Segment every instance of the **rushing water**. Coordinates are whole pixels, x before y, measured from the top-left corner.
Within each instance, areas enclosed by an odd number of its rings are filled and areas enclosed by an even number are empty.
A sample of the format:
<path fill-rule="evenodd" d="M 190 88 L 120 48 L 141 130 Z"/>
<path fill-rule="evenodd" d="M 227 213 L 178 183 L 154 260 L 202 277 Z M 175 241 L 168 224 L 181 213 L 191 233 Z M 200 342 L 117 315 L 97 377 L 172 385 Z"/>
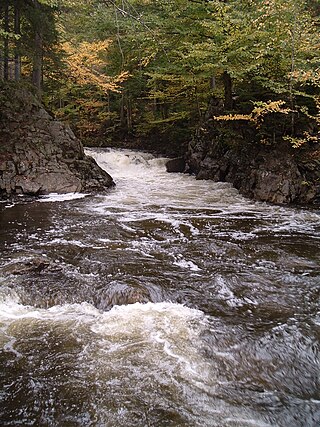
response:
<path fill-rule="evenodd" d="M 36 201 L 0 204 L 0 426 L 124 426 L 179 426 L 183 427 L 266 426 L 304 427 L 320 425 L 320 366 L 319 362 L 320 316 L 319 306 L 320 282 L 320 211 L 280 207 L 251 202 L 241 196 L 229 184 L 197 181 L 191 176 L 165 173 L 164 160 L 145 153 L 108 150 L 89 150 L 90 154 L 114 177 L 117 185 L 107 194 L 80 198 L 76 195 L 45 197 Z"/>

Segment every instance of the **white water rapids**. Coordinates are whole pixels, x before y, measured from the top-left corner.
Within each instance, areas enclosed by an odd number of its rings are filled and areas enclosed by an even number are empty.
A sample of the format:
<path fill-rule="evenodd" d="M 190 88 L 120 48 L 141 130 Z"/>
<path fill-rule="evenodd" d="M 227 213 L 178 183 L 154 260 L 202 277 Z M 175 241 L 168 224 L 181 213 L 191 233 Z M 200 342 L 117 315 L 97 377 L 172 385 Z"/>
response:
<path fill-rule="evenodd" d="M 87 149 L 88 153 L 114 177 L 117 186 L 104 195 L 50 195 L 35 201 L 6 202 L 0 204 L 0 426 L 157 426 L 197 427 L 254 426 L 317 427 L 320 423 L 320 349 L 319 268 L 320 211 L 267 205 L 246 200 L 229 184 L 195 180 L 192 176 L 165 173 L 165 159 L 127 150 Z"/>

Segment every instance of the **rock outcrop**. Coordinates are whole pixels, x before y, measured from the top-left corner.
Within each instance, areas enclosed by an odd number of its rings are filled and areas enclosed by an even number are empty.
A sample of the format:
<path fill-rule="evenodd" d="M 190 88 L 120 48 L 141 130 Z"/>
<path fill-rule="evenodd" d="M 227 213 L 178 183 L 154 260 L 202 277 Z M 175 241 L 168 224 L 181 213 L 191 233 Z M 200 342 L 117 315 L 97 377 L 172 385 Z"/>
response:
<path fill-rule="evenodd" d="M 76 138 L 69 127 L 51 117 L 37 100 L 29 92 L 6 85 L 0 87 L 0 197 L 5 197 L 20 194 L 36 195 L 52 193 L 83 192 L 102 192 L 114 184 L 111 176 L 100 168 L 92 158 L 85 155 L 81 142 Z"/>
<path fill-rule="evenodd" d="M 243 144 L 227 145 L 220 142 L 203 138 L 190 144 L 188 153 L 186 155 L 187 171 L 196 175 L 197 179 L 210 179 L 215 181 L 230 182 L 244 195 L 256 200 L 280 204 L 320 205 L 320 149 L 319 144 L 315 143 L 310 147 L 295 149 L 285 142 L 280 143 L 276 146 L 265 146 L 258 143 L 243 141 Z"/>

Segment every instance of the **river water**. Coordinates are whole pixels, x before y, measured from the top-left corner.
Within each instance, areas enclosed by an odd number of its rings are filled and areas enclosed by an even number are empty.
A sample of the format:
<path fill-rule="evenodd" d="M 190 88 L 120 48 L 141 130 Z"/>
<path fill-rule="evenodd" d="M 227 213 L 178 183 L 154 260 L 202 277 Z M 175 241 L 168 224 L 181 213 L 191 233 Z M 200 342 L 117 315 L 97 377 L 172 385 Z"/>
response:
<path fill-rule="evenodd" d="M 233 426 L 269 426 L 304 427 L 320 425 L 320 365 L 319 361 L 320 317 L 320 211 L 266 205 L 247 200 L 228 184 L 194 180 L 192 176 L 165 173 L 165 160 L 145 153 L 109 149 L 99 150 L 89 149 L 89 153 L 114 177 L 117 186 L 104 195 L 51 195 L 38 200 L 0 203 L 0 426 L 105 426 L 116 427 L 147 426 L 216 427 Z"/>

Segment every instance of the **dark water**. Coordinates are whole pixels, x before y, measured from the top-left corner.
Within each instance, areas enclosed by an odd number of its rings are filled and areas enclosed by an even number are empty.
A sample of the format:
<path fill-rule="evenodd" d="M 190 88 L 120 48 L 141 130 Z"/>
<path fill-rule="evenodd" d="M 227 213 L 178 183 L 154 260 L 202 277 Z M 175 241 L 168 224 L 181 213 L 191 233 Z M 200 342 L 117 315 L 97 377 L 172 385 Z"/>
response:
<path fill-rule="evenodd" d="M 113 175 L 117 185 L 108 195 L 79 198 L 74 194 L 66 200 L 52 196 L 38 201 L 0 204 L 0 426 L 7 426 L 260 426 L 320 426 L 320 366 L 319 362 L 320 316 L 319 300 L 320 290 L 320 212 L 271 206 L 246 200 L 227 184 L 209 182 L 178 174 L 166 174 L 163 159 L 154 159 L 151 155 L 111 150 L 90 153 Z"/>

